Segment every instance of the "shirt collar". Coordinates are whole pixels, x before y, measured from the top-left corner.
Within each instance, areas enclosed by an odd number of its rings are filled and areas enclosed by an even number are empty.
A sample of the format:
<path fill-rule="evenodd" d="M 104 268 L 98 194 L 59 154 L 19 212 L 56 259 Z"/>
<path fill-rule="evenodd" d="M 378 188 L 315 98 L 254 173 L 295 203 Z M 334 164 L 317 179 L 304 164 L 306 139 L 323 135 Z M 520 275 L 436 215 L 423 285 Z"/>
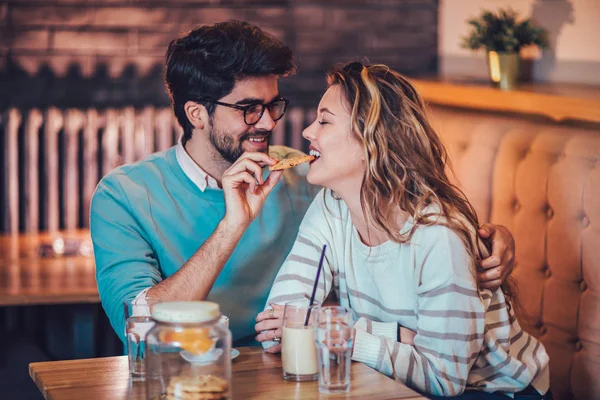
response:
<path fill-rule="evenodd" d="M 207 187 L 211 189 L 220 189 L 216 180 L 205 172 L 191 157 L 188 153 L 180 140 L 179 139 L 176 149 L 176 158 L 179 165 L 187 177 L 203 192 L 205 191 Z"/>

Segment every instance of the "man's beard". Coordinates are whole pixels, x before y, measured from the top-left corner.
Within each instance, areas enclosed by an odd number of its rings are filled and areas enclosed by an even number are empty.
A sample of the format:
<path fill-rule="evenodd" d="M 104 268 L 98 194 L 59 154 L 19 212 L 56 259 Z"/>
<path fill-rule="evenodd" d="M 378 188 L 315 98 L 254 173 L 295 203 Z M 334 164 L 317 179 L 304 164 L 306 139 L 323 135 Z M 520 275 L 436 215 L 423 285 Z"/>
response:
<path fill-rule="evenodd" d="M 227 162 L 233 164 L 245 151 L 242 146 L 243 142 L 253 136 L 262 137 L 267 136 L 265 140 L 269 141 L 272 132 L 265 132 L 263 131 L 252 134 L 247 133 L 241 136 L 236 142 L 234 137 L 230 136 L 223 132 L 215 129 L 213 124 L 213 128 L 209 131 L 209 140 L 212 145 Z M 267 152 L 268 150 L 268 144 L 267 146 Z"/>

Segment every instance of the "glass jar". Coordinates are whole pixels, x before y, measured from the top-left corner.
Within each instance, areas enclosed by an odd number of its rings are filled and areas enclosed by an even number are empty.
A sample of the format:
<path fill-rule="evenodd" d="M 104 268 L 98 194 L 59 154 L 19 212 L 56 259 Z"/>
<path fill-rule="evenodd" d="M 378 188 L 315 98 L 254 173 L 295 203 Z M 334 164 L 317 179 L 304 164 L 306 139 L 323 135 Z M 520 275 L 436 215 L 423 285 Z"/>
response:
<path fill-rule="evenodd" d="M 156 305 L 152 311 L 152 317 L 156 324 L 148 333 L 146 339 L 146 384 L 148 400 L 169 399 L 204 399 L 208 395 L 213 399 L 231 399 L 231 332 L 220 320 L 221 315 L 218 304 L 210 302 L 164 302 Z"/>

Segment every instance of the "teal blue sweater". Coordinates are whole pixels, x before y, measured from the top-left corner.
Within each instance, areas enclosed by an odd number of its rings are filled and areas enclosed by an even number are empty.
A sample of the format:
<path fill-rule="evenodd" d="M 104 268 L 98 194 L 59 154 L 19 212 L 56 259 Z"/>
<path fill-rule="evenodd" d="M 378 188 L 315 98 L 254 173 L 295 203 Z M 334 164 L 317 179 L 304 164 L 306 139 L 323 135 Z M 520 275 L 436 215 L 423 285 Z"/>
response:
<path fill-rule="evenodd" d="M 90 224 L 96 264 L 96 275 L 101 302 L 116 333 L 124 340 L 124 319 L 123 302 L 134 297 L 143 290 L 173 275 L 196 251 L 213 232 L 226 212 L 223 191 L 208 188 L 203 192 L 187 177 L 177 162 L 175 147 L 156 153 L 139 162 L 117 168 L 102 179 L 96 190 L 91 203 Z M 207 299 L 219 303 L 223 314 L 230 316 L 230 325 L 234 340 L 254 335 L 255 316 L 263 309 L 273 280 L 293 244 L 301 221 L 316 192 L 298 172 L 298 168 L 287 171 L 268 197 L 262 211 L 249 227 L 220 274 Z M 280 159 L 296 151 L 282 146 L 271 146 L 271 155 Z"/>

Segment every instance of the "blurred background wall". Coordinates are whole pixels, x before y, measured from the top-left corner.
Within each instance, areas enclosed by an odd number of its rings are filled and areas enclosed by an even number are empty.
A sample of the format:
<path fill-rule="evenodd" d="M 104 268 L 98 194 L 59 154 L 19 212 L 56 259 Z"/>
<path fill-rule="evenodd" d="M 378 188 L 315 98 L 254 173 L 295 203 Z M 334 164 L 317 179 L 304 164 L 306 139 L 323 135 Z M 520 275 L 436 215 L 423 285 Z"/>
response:
<path fill-rule="evenodd" d="M 600 43 L 597 32 L 600 19 L 600 0 L 441 0 L 439 4 L 439 27 L 438 25 L 440 73 L 447 76 L 466 76 L 487 78 L 486 60 L 482 53 L 475 53 L 460 47 L 460 40 L 468 31 L 467 19 L 479 15 L 482 9 L 495 10 L 499 8 L 511 7 L 523 17 L 532 19 L 548 31 L 549 48 L 541 54 L 538 50 L 524 49 L 523 56 L 536 61 L 530 63 L 528 75 L 537 81 L 564 82 L 600 85 Z"/>
<path fill-rule="evenodd" d="M 145 0 L 10 0 L 0 2 L 0 108 L 57 106 L 66 107 L 145 105 L 169 105 L 160 75 L 166 48 L 170 40 L 201 24 L 237 19 L 254 23 L 276 36 L 292 47 L 299 59 L 300 74 L 284 82 L 284 91 L 295 103 L 314 106 L 324 86 L 323 72 L 331 63 L 366 57 L 375 62 L 387 63 L 408 74 L 429 74 L 437 72 L 437 0 L 173 0 L 167 1 Z"/>

